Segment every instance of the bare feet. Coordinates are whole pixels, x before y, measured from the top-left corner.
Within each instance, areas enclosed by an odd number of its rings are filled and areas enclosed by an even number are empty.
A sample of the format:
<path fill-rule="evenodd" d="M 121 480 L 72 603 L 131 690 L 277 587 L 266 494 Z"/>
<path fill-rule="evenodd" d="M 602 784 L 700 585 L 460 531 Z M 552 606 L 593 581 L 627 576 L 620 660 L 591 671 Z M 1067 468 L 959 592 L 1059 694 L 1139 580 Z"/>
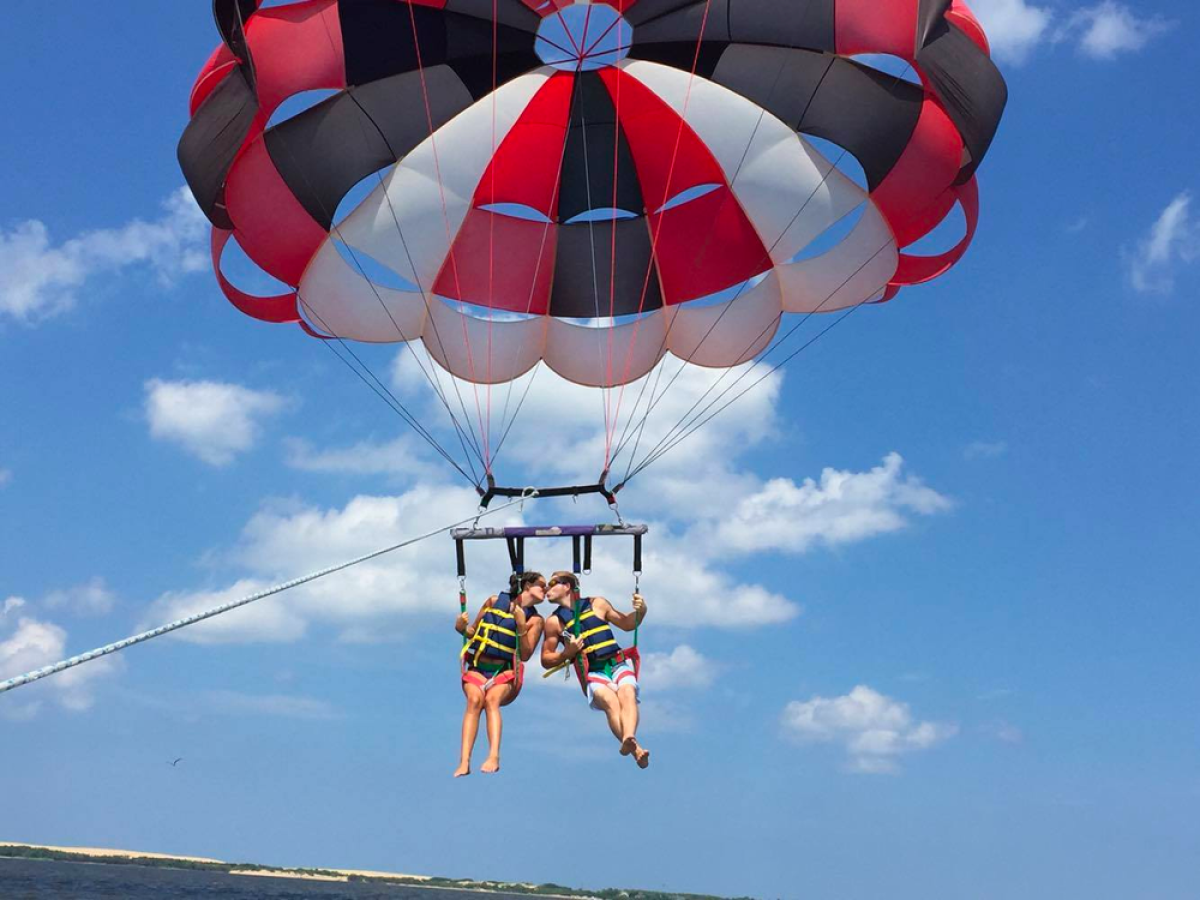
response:
<path fill-rule="evenodd" d="M 638 746 L 635 736 L 630 735 L 623 739 L 620 746 L 620 754 L 623 756 L 627 756 L 633 754 L 637 750 Z"/>
<path fill-rule="evenodd" d="M 471 773 L 469 762 L 464 762 L 454 771 L 453 776 L 455 778 L 463 777 Z"/>
<path fill-rule="evenodd" d="M 650 750 L 640 747 L 638 747 L 635 752 L 634 755 L 637 766 L 642 769 L 646 769 L 649 765 L 650 761 Z"/>
<path fill-rule="evenodd" d="M 499 758 L 488 757 L 482 765 L 481 770 L 484 774 L 489 774 L 498 772 L 500 768 L 500 763 Z"/>

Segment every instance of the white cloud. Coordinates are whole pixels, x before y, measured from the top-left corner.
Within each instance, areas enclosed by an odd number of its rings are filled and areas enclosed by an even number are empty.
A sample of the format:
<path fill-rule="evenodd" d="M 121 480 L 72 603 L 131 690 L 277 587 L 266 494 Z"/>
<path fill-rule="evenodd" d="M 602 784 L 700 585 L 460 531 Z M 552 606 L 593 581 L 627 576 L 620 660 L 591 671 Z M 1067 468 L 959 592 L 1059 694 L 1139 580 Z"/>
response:
<path fill-rule="evenodd" d="M 1016 745 L 1024 742 L 1024 734 L 1021 728 L 1001 719 L 987 723 L 979 728 L 982 733 L 1003 743 Z"/>
<path fill-rule="evenodd" d="M 1088 228 L 1090 221 L 1090 217 L 1086 216 L 1080 216 L 1070 222 L 1065 227 L 1065 231 L 1072 235 L 1081 233 Z"/>
<path fill-rule="evenodd" d="M 984 459 L 994 459 L 1004 456 L 1008 450 L 1008 444 L 1004 441 L 973 441 L 964 448 L 964 457 L 969 460 Z"/>
<path fill-rule="evenodd" d="M 650 609 L 647 627 L 749 629 L 787 622 L 802 613 L 796 600 L 736 576 L 720 565 L 720 552 L 740 554 L 759 549 L 803 550 L 816 545 L 840 545 L 903 527 L 911 516 L 943 511 L 949 501 L 905 472 L 897 454 L 869 473 L 826 471 L 820 482 L 764 481 L 740 465 L 741 454 L 775 434 L 781 377 L 777 372 L 712 426 L 698 432 L 682 451 L 668 455 L 638 478 L 622 498 L 652 530 L 644 548 L 642 589 Z M 164 595 L 146 613 L 147 627 L 188 615 L 475 513 L 478 499 L 471 487 L 450 486 L 426 474 L 413 487 L 385 496 L 358 496 L 340 508 L 295 504 L 266 506 L 247 523 L 224 568 L 242 579 L 238 584 Z M 179 637 L 198 642 L 293 641 L 321 624 L 343 641 L 392 640 L 442 620 L 452 611 L 455 586 L 452 547 L 446 538 L 437 538 L 184 630 Z M 593 482 L 604 457 L 603 392 L 577 387 L 543 371 L 534 383 L 504 451 L 498 476 L 519 471 L 520 482 L 540 485 Z M 326 451 L 298 441 L 291 444 L 291 463 L 311 471 L 401 472 L 408 463 L 400 458 L 412 446 L 400 440 L 392 445 L 361 444 Z M 633 585 L 629 539 L 596 541 L 592 572 L 584 580 L 585 591 L 628 609 Z M 686 368 L 656 407 L 644 430 L 642 452 L 667 436 L 670 428 L 721 376 L 716 371 Z M 606 519 L 596 497 L 537 501 L 481 524 L 545 524 Z M 504 582 L 509 565 L 500 542 L 477 542 L 467 548 L 471 604 Z M 395 356 L 393 376 L 398 392 L 412 392 L 415 407 L 429 424 L 441 408 L 406 347 Z M 527 549 L 527 566 L 546 572 L 570 566 L 570 542 L 534 542 Z M 626 389 L 617 436 L 635 410 L 645 411 L 649 393 L 639 401 L 640 384 Z M 496 445 L 507 387 L 492 389 Z M 677 361 L 650 376 L 662 386 L 677 374 Z M 458 385 L 470 407 L 474 386 Z M 455 396 L 449 377 L 439 374 L 449 396 Z M 764 528 L 759 513 L 773 516 L 773 527 Z M 513 407 L 528 381 L 515 385 Z"/>
<path fill-rule="evenodd" d="M 1140 293 L 1170 294 L 1174 289 L 1177 273 L 1181 267 L 1200 258 L 1200 223 L 1193 220 L 1191 213 L 1191 193 L 1185 190 L 1176 196 L 1163 211 L 1148 233 L 1132 251 L 1126 251 L 1125 258 L 1132 287 Z"/>
<path fill-rule="evenodd" d="M 148 609 L 139 627 L 152 627 L 236 600 L 297 576 L 356 557 L 470 515 L 476 509 L 477 497 L 471 489 L 424 485 L 395 497 L 357 496 L 339 510 L 296 505 L 263 508 L 245 525 L 236 548 L 224 561 L 227 567 L 239 567 L 251 574 L 226 587 L 194 592 L 171 592 L 157 599 Z M 256 602 L 177 632 L 178 638 L 196 643 L 292 642 L 304 636 L 312 623 L 332 627 L 342 640 L 357 641 L 378 633 L 393 637 L 402 631 L 401 622 L 424 626 L 453 617 L 457 590 L 450 539 L 440 536 L 336 574 Z M 489 545 L 470 548 L 471 572 L 502 573 L 508 568 L 502 547 Z"/>
<path fill-rule="evenodd" d="M 229 464 L 236 455 L 252 448 L 261 433 L 261 419 L 279 412 L 286 404 L 285 399 L 273 391 L 257 391 L 235 384 L 206 381 L 168 381 L 153 379 L 145 383 L 145 410 L 152 437 L 175 442 L 206 463 L 218 466 Z"/>
<path fill-rule="evenodd" d="M 976 0 L 970 6 L 984 27 L 994 54 L 1000 59 L 1015 64 L 1023 63 L 1033 50 L 1047 35 L 1052 16 L 1048 8 L 1036 6 L 1023 0 Z"/>
<path fill-rule="evenodd" d="M 1077 10 L 1061 19 L 1049 6 L 1040 6 L 1025 0 L 974 0 L 971 6 L 984 28 L 995 56 L 1002 61 L 1017 65 L 1024 63 L 1039 46 L 1045 43 L 1075 45 L 1081 54 L 1096 60 L 1110 60 L 1121 54 L 1141 50 L 1152 40 L 1170 29 L 1171 23 L 1159 15 L 1142 18 L 1128 6 L 1115 0 L 1105 0 Z"/>
<path fill-rule="evenodd" d="M 420 478 L 430 480 L 442 473 L 429 460 L 423 444 L 414 436 L 406 434 L 391 441 L 381 443 L 361 441 L 347 447 L 319 449 L 304 439 L 293 438 L 286 440 L 287 464 L 297 470 L 316 473 L 390 476 L 400 479 Z"/>
<path fill-rule="evenodd" d="M 132 267 L 147 267 L 165 284 L 185 274 L 204 270 L 209 265 L 206 246 L 207 222 L 186 188 L 181 188 L 165 199 L 161 216 L 151 222 L 135 219 L 120 227 L 86 232 L 59 244 L 54 243 L 45 224 L 37 219 L 23 222 L 6 232 L 0 230 L 0 315 L 33 324 L 75 306 L 80 292 L 90 280 L 105 274 L 116 274 Z"/>
<path fill-rule="evenodd" d="M 57 662 L 66 657 L 67 632 L 56 624 L 20 614 L 28 606 L 22 598 L 9 597 L 0 610 L 0 680 L 14 677 Z M 0 704 L 0 712 L 11 718 L 28 718 L 35 714 L 46 698 L 71 711 L 84 711 L 94 703 L 93 685 L 96 680 L 112 673 L 120 668 L 120 663 L 109 655 L 64 671 L 34 684 L 22 687 L 14 699 Z"/>
<path fill-rule="evenodd" d="M 102 577 L 97 576 L 82 584 L 52 592 L 46 596 L 44 602 L 50 609 L 66 608 L 75 613 L 87 615 L 102 615 L 110 612 L 115 602 L 116 596 L 106 585 Z"/>
<path fill-rule="evenodd" d="M 1170 30 L 1172 23 L 1158 15 L 1141 18 L 1129 7 L 1114 0 L 1104 0 L 1098 4 L 1077 11 L 1069 17 L 1059 35 L 1059 39 L 1073 40 L 1084 55 L 1097 60 L 1109 60 L 1122 53 L 1140 51 L 1153 39 Z"/>
<path fill-rule="evenodd" d="M 865 773 L 891 773 L 898 770 L 897 760 L 901 755 L 931 748 L 957 734 L 957 725 L 915 720 L 907 704 L 885 696 L 864 685 L 858 685 L 846 695 L 832 698 L 815 697 L 807 701 L 791 701 L 782 713 L 782 725 L 785 736 L 800 743 L 840 743 L 847 752 L 849 770 Z"/>
<path fill-rule="evenodd" d="M 714 683 L 717 673 L 717 664 L 688 645 L 682 643 L 668 653 L 650 652 L 643 655 L 641 672 L 646 683 L 653 684 L 656 691 L 663 691 L 678 688 L 693 688 L 700 689 L 709 687 Z"/>
<path fill-rule="evenodd" d="M 266 716 L 321 721 L 340 718 L 338 711 L 328 702 L 316 698 L 279 694 L 250 694 L 226 690 L 205 692 L 202 696 L 203 701 L 215 712 L 239 715 Z"/>
<path fill-rule="evenodd" d="M 911 475 L 902 475 L 903 461 L 898 453 L 888 453 L 881 465 L 862 473 L 825 468 L 818 482 L 808 478 L 800 485 L 789 479 L 772 479 L 756 492 L 741 499 L 736 506 L 717 517 L 706 543 L 712 552 L 737 554 L 774 550 L 802 553 L 817 545 L 836 546 L 903 529 L 908 522 L 907 514 L 929 515 L 949 510 L 952 502 Z"/>

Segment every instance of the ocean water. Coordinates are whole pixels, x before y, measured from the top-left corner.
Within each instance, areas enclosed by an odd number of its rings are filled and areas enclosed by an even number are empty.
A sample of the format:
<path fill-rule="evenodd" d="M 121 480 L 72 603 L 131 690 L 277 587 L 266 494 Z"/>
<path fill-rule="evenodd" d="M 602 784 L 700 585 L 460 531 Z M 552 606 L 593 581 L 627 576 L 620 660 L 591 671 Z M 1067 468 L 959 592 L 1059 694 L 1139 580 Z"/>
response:
<path fill-rule="evenodd" d="M 195 870 L 178 870 L 127 865 L 113 865 L 0 858 L 0 900 L 165 900 L 184 898 L 219 898 L 223 900 L 392 900 L 468 900 L 472 896 L 494 900 L 528 900 L 528 896 L 360 883 L 312 881 L 289 878 L 241 876 Z"/>

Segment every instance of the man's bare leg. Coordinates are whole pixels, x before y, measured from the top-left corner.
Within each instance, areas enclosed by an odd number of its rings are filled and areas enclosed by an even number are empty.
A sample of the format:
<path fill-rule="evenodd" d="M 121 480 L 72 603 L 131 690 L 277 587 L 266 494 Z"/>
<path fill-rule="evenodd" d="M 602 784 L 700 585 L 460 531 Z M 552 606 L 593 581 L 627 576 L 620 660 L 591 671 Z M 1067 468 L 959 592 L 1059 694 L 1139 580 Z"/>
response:
<path fill-rule="evenodd" d="M 617 693 L 604 686 L 600 685 L 594 688 L 593 694 L 595 701 L 595 705 L 605 713 L 610 729 L 618 741 L 622 741 L 622 730 L 620 704 Z"/>
<path fill-rule="evenodd" d="M 636 738 L 636 734 L 639 718 L 636 690 L 632 685 L 625 685 L 617 688 L 617 693 L 620 711 L 621 733 L 621 755 L 632 755 L 639 766 L 644 769 L 649 763 L 649 751 L 639 745 Z"/>
<path fill-rule="evenodd" d="M 470 757 L 477 736 L 480 715 L 483 711 L 485 698 L 482 690 L 476 685 L 464 682 L 463 689 L 466 699 L 466 706 L 462 726 L 462 738 L 460 758 L 460 764 L 453 774 L 456 778 L 470 774 Z"/>
<path fill-rule="evenodd" d="M 494 687 L 485 694 L 484 707 L 486 715 L 489 750 L 488 756 L 481 767 L 481 771 L 488 774 L 498 772 L 500 768 L 500 748 L 502 733 L 502 718 L 500 709 L 501 703 L 512 688 L 511 683 Z"/>

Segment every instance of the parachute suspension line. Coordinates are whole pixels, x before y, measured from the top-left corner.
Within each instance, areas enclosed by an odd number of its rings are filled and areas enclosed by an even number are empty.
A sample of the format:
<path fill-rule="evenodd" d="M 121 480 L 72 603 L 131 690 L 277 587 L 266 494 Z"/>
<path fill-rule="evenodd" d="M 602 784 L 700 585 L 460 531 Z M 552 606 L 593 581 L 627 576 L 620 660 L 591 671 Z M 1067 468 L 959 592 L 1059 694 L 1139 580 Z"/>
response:
<path fill-rule="evenodd" d="M 463 299 L 454 246 L 454 236 L 450 229 L 445 190 L 432 115 L 432 110 L 419 41 L 419 30 L 417 26 L 413 4 L 409 2 L 408 6 L 414 44 L 414 50 L 422 92 L 432 154 L 441 202 L 442 214 L 448 249 L 448 259 L 454 279 L 456 295 L 462 303 Z M 467 355 L 469 372 L 475 398 L 476 412 L 483 441 L 483 461 L 485 474 L 491 474 L 491 463 L 487 436 L 485 432 L 473 351 L 467 329 L 466 316 L 461 317 L 464 346 Z"/>
<path fill-rule="evenodd" d="M 579 104 L 587 209 L 589 213 L 587 224 L 588 228 L 593 294 L 594 315 L 597 320 L 601 318 L 594 222 L 590 213 L 593 208 L 593 201 L 589 146 L 587 137 L 586 106 L 581 101 Z M 608 400 L 611 387 L 603 385 L 600 398 L 603 412 L 606 437 L 609 432 L 609 420 L 610 408 Z M 582 94 L 580 75 L 585 54 L 581 54 L 577 64 L 574 82 L 574 92 L 576 98 Z M 582 35 L 586 37 L 592 11 L 590 4 L 586 12 Z M 603 363 L 603 351 L 597 343 L 597 364 Z M 569 130 L 565 140 L 570 141 Z M 568 119 L 568 130 L 572 120 Z M 615 208 L 613 214 L 615 222 Z"/>
<path fill-rule="evenodd" d="M 535 380 L 542 367 L 543 360 L 539 359 L 515 409 L 507 424 L 502 416 L 501 423 L 502 435 L 492 457 L 493 466 L 508 436 L 518 417 Z M 545 250 L 550 227 L 553 223 L 550 217 L 544 225 L 539 246 L 538 254 L 527 298 L 526 315 L 530 314 L 542 264 L 545 257 Z M 554 179 L 551 184 L 551 194 L 548 200 L 548 208 L 554 206 L 556 201 L 566 158 L 567 146 L 567 135 L 564 135 L 563 145 Z M 578 83 L 573 86 L 567 119 L 568 126 L 573 117 L 575 106 L 579 98 Z M 508 382 L 504 411 L 508 409 L 515 381 Z M 582 56 L 576 67 L 576 83 L 582 66 Z M 517 350 L 514 346 L 512 353 L 514 358 Z"/>
<path fill-rule="evenodd" d="M 610 302 L 609 310 L 610 328 L 615 316 L 617 211 L 620 156 L 619 152 L 621 129 L 620 111 L 621 107 L 622 79 L 616 78 L 616 95 L 614 99 L 614 124 L 612 193 L 611 203 L 612 215 L 610 226 L 610 270 L 609 274 Z M 616 422 L 609 428 L 609 415 L 612 388 L 611 379 L 606 377 L 606 382 L 603 388 L 605 411 L 605 470 L 608 470 L 610 463 L 612 434 L 615 434 Z M 625 20 L 619 15 L 609 27 L 618 26 L 618 46 L 621 41 L 621 24 Z M 612 341 L 610 330 L 609 349 L 609 360 L 606 366 L 606 372 L 611 369 Z M 593 46 L 597 46 L 608 32 L 607 29 Z"/>
<path fill-rule="evenodd" d="M 803 212 L 844 158 L 849 151 L 843 149 L 840 155 L 833 162 L 820 181 L 796 213 L 781 232 L 779 237 L 773 242 L 760 262 L 765 262 L 769 260 L 771 253 Z M 659 442 L 659 444 L 647 455 L 647 459 L 659 446 L 670 441 L 673 433 L 696 408 L 712 390 L 716 389 L 731 373 L 733 369 L 726 369 L 718 378 L 716 382 L 710 386 L 692 406 L 668 432 Z M 731 309 L 733 304 L 743 294 L 749 283 L 743 283 L 739 288 L 735 295 L 716 318 L 697 345 L 694 352 L 698 351 L 712 333 L 724 318 L 725 314 Z M 776 348 L 781 344 L 801 326 L 813 315 L 821 310 L 824 306 L 841 288 L 849 279 L 843 283 L 822 301 L 820 305 L 804 314 L 798 324 L 794 326 L 786 333 L 784 338 L 777 342 Z M 638 428 L 644 427 L 645 423 L 644 419 L 649 416 L 650 411 L 654 408 L 682 373 L 683 367 L 681 366 L 676 372 L 662 392 L 650 405 L 647 409 L 646 415 Z M 751 349 L 757 341 L 763 337 L 774 323 L 766 328 L 747 345 L 743 352 L 743 354 Z M 894 79 L 892 84 L 889 89 L 894 91 L 896 86 L 911 67 L 911 65 L 905 67 Z M 852 274 L 851 278 L 871 261 L 888 246 L 893 242 L 888 241 L 865 263 L 854 273 Z M 812 102 L 812 97 L 807 105 L 800 120 L 801 125 L 803 122 L 803 118 Z M 818 89 L 831 68 L 827 67 L 818 85 Z M 627 473 L 625 481 L 631 476 L 627 467 Z M 633 464 L 633 456 L 631 456 L 630 463 Z M 751 369 L 746 371 L 752 370 L 755 367 L 751 365 Z M 759 120 L 760 124 L 762 120 L 761 115 Z M 775 348 L 767 353 L 774 352 Z M 668 325 L 668 335 L 669 333 L 670 325 Z M 740 381 L 742 376 L 739 376 L 738 381 Z M 754 135 L 752 133 L 751 142 Z M 748 143 L 747 150 L 750 148 Z M 882 287 L 886 288 L 886 284 Z"/>
<path fill-rule="evenodd" d="M 674 440 L 641 463 L 626 480 L 623 484 L 673 449 L 771 375 L 809 347 L 860 308 L 867 301 L 863 300 L 848 309 L 823 329 L 785 357 L 757 379 L 732 398 L 699 421 L 693 420 L 695 424 L 679 435 Z M 738 383 L 735 381 L 711 404 L 703 410 L 702 414 L 713 408 L 716 402 Z M 880 289 L 886 288 L 886 283 Z M 744 374 L 752 370 L 753 366 Z"/>
<path fill-rule="evenodd" d="M 486 409 L 487 413 L 485 446 L 490 446 L 492 419 L 492 344 L 495 309 L 494 273 L 495 269 L 494 235 L 495 219 L 494 215 L 489 215 L 489 233 L 488 302 L 488 316 L 486 350 L 487 361 L 486 394 Z M 489 159 L 494 161 L 497 150 L 496 127 L 498 75 L 498 0 L 492 0 L 492 46 L 491 73 L 492 79 L 490 96 L 491 102 L 491 153 Z M 495 203 L 495 179 L 496 165 L 489 165 L 490 177 L 490 202 Z"/>
<path fill-rule="evenodd" d="M 731 191 L 723 195 L 721 201 L 722 206 L 710 221 L 705 238 L 693 260 L 692 269 L 696 269 L 707 252 L 715 232 L 715 227 L 721 211 L 731 195 L 733 186 L 738 178 L 766 114 L 766 105 L 760 108 L 759 116 L 747 142 L 730 182 Z M 655 386 L 651 393 L 651 400 L 648 404 L 645 413 L 636 428 L 636 437 L 634 447 L 630 455 L 626 471 L 626 479 L 633 464 L 650 413 L 659 401 L 655 396 L 660 378 L 656 378 Z M 799 118 L 797 124 L 798 133 L 816 96 L 833 65 L 834 57 L 831 56 L 827 63 L 826 67 Z M 782 55 L 768 94 L 768 101 L 774 97 L 787 62 L 787 57 Z M 697 345 L 693 353 L 698 352 L 701 347 L 732 305 L 732 300 L 721 313 Z M 618 443 L 617 455 L 627 446 L 627 436 L 634 417 L 631 415 Z M 661 355 L 668 341 L 675 322 L 673 318 L 667 325 L 658 353 Z M 682 365 L 663 390 L 664 394 L 672 386 L 682 370 Z M 800 11 L 795 21 L 802 21 L 804 13 L 811 2 L 806 2 L 804 9 Z M 796 47 L 797 42 L 795 37 L 785 46 L 792 50 Z M 813 198 L 811 194 L 804 206 Z M 645 381 L 642 386 L 643 393 L 646 385 Z M 741 291 L 732 299 L 737 299 Z M 635 411 L 639 404 L 635 404 Z"/>
<path fill-rule="evenodd" d="M 340 243 L 350 255 L 356 268 L 401 339 L 406 345 L 419 369 L 438 397 L 450 419 L 465 457 L 473 472 L 474 468 L 467 445 L 468 438 L 482 466 L 483 458 L 473 431 L 468 434 L 459 422 L 449 404 L 433 363 L 427 368 L 412 345 L 412 340 L 406 335 L 382 297 L 378 289 L 367 273 L 353 246 L 344 237 L 332 211 L 321 201 L 321 209 L 331 222 L 331 229 Z M 388 205 L 410 268 L 429 314 L 429 302 L 389 196 L 384 188 L 383 195 Z M 364 118 L 373 125 L 378 136 L 388 148 L 393 157 L 397 156 L 386 135 L 351 91 L 347 89 L 344 93 L 355 105 Z M 311 190 L 312 185 L 305 168 L 300 166 L 288 143 L 281 141 L 294 166 Z M 322 18 L 324 33 L 331 50 L 335 53 L 339 52 L 326 20 Z M 469 424 L 469 416 L 456 383 L 455 388 L 465 421 Z M 345 342 L 322 320 L 321 327 L 345 346 Z M 376 382 L 382 384 L 370 369 L 350 351 Z M 365 140 L 367 136 L 363 123 L 358 121 L 360 132 Z M 304 304 L 305 310 L 319 320 L 311 306 Z M 385 187 L 382 174 L 377 171 L 376 175 L 381 187 Z M 434 321 L 434 335 L 441 346 L 441 339 Z M 482 479 L 477 476 L 473 482 L 477 487 Z"/>
<path fill-rule="evenodd" d="M 684 426 L 684 430 L 669 441 L 661 441 L 629 475 L 620 487 L 676 446 L 755 387 L 780 368 L 816 342 L 850 315 L 887 287 L 886 282 L 873 292 L 852 306 L 830 324 L 774 365 L 764 374 L 712 413 L 708 414 L 722 398 L 765 360 L 767 356 L 779 349 L 803 324 L 882 252 L 894 243 L 894 237 L 886 242 L 828 295 L 819 306 L 799 321 L 765 354 L 757 359 L 715 398 Z M 751 348 L 759 338 L 755 338 L 745 349 Z"/>
<path fill-rule="evenodd" d="M 524 390 L 511 418 L 506 422 L 508 426 L 504 427 L 493 457 L 493 461 L 498 458 L 500 453 L 533 385 L 541 368 L 541 361 L 539 360 L 526 384 Z M 505 412 L 507 412 L 508 400 L 506 396 Z M 512 382 L 509 384 L 509 396 L 511 396 L 511 388 Z M 502 427 L 505 419 L 502 417 Z"/>
<path fill-rule="evenodd" d="M 464 431 L 450 407 L 439 384 L 421 362 L 410 342 L 392 316 L 373 282 L 369 278 L 361 261 L 351 245 L 342 238 L 339 225 L 331 224 L 332 229 L 342 246 L 346 248 L 360 274 L 387 315 L 403 341 L 409 349 L 423 374 L 441 400 L 456 432 L 466 460 L 474 472 L 474 466 L 464 436 Z M 357 356 L 342 337 L 335 332 L 303 298 L 297 289 L 297 297 L 307 314 L 317 322 L 325 333 L 342 345 L 358 364 L 395 402 L 399 403 L 390 390 L 362 359 Z M 476 445 L 472 442 L 477 458 L 482 459 Z M 291 156 L 290 149 L 285 142 L 280 143 Z M 473 481 L 477 484 L 481 480 L 477 476 Z M 303 177 L 308 177 L 300 170 Z"/>
<path fill-rule="evenodd" d="M 669 199 L 684 128 L 708 19 L 711 8 L 712 0 L 705 0 L 682 109 L 679 116 L 679 123 L 666 179 L 663 198 L 659 204 L 660 210 Z M 660 214 L 652 236 L 649 258 L 639 301 L 638 312 L 629 349 L 626 355 L 625 368 L 613 418 L 618 420 L 626 383 L 632 366 L 645 303 L 664 217 Z M 613 347 L 613 334 L 610 328 L 609 337 L 609 368 L 607 381 L 611 382 Z M 611 466 L 611 437 L 606 440 L 605 472 Z"/>
<path fill-rule="evenodd" d="M 334 336 L 334 340 L 338 342 L 355 361 L 371 377 L 371 381 L 353 364 L 335 350 L 331 341 L 321 342 L 369 388 L 394 411 L 455 469 L 478 489 L 481 478 L 475 471 L 472 459 L 468 454 L 465 460 L 472 470 L 470 475 L 461 466 L 392 392 L 354 352 L 352 348 L 340 337 Z M 298 291 L 297 298 L 307 314 L 320 323 L 320 316 L 308 305 Z"/>
<path fill-rule="evenodd" d="M 190 616 L 178 620 L 4 681 L 0 681 L 0 694 L 68 669 L 199 622 L 352 567 L 447 532 L 485 516 L 500 512 L 527 499 L 521 498 L 461 520 L 345 562 L 322 569 Z"/>

